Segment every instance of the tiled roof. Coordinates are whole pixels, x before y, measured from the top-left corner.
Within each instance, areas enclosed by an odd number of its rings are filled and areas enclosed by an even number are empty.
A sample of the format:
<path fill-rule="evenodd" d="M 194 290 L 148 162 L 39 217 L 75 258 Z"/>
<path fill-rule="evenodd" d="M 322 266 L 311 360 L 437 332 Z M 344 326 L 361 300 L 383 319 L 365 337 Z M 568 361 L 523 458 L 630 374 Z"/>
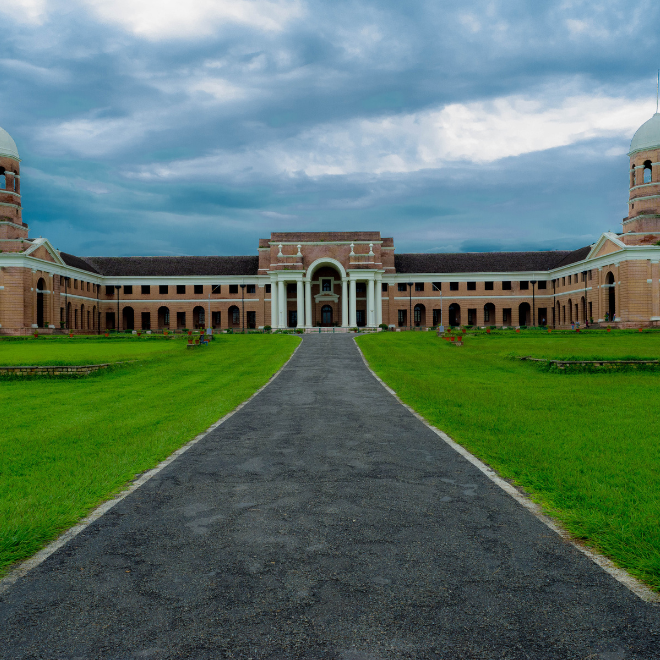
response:
<path fill-rule="evenodd" d="M 395 254 L 395 268 L 397 273 L 455 273 L 478 272 L 509 272 L 546 271 L 555 268 L 560 265 L 567 265 L 585 258 L 591 247 L 587 247 L 574 251 L 499 252 L 467 253 L 439 253 Z"/>
<path fill-rule="evenodd" d="M 571 252 L 554 267 L 566 266 L 577 262 L 585 259 L 591 250 L 591 246 L 587 246 Z"/>
<path fill-rule="evenodd" d="M 99 271 L 97 270 L 83 259 L 79 257 L 67 253 L 61 252 L 59 253 L 66 265 L 93 273 L 99 273 Z"/>
<path fill-rule="evenodd" d="M 160 277 L 177 276 L 209 276 L 220 275 L 248 276 L 257 275 L 259 257 L 254 256 L 157 256 L 155 257 L 88 257 L 84 258 L 102 275 L 118 277 L 123 276 L 133 276 L 137 277 L 150 276 Z"/>

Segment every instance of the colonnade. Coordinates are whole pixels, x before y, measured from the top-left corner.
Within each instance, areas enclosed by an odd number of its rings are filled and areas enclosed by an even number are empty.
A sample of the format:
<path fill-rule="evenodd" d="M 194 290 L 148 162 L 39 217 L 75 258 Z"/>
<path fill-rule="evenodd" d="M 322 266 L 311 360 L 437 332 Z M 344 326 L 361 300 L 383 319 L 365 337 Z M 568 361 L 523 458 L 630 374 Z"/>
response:
<path fill-rule="evenodd" d="M 290 273 L 284 274 L 281 270 L 277 276 L 271 277 L 271 328 L 288 328 L 288 305 L 287 292 L 288 284 L 296 283 L 296 303 L 297 321 L 296 328 L 312 328 L 312 276 L 306 277 L 292 278 Z M 341 278 L 341 327 L 357 327 L 357 282 L 366 282 L 366 327 L 376 327 L 382 323 L 381 273 L 370 273 L 372 277 L 365 277 L 366 273 L 362 271 Z"/>

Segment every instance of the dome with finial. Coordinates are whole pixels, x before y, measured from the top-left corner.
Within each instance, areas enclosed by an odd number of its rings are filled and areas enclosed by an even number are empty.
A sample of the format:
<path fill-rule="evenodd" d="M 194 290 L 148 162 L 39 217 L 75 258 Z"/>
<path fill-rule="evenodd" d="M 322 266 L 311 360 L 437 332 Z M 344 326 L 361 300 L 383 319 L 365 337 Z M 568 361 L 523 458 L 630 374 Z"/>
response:
<path fill-rule="evenodd" d="M 15 143 L 11 136 L 3 129 L 0 126 L 0 157 L 4 156 L 20 160 L 17 148 Z"/>
<path fill-rule="evenodd" d="M 660 148 L 660 113 L 656 112 L 653 116 L 640 127 L 635 133 L 631 142 L 630 151 L 628 155 L 638 152 L 658 148 Z"/>

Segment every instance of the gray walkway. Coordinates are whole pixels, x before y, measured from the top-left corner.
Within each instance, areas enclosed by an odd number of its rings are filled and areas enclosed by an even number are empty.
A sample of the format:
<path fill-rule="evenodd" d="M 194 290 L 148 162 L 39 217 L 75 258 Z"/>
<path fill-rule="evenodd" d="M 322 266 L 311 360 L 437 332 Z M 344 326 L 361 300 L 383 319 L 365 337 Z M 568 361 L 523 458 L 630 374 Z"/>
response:
<path fill-rule="evenodd" d="M 0 653 L 2 658 L 318 658 L 358 660 L 385 658 L 584 659 L 615 660 L 660 658 L 660 608 L 644 603 L 524 510 L 396 402 L 364 367 L 350 335 L 309 335 L 283 373 L 252 402 L 0 597 Z"/>

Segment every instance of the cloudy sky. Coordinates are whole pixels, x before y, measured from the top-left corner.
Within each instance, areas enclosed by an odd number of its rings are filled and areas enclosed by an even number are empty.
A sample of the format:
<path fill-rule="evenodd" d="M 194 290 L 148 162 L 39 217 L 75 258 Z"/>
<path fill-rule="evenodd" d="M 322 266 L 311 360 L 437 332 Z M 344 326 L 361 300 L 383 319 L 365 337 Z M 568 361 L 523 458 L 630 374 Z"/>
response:
<path fill-rule="evenodd" d="M 407 0 L 15 0 L 0 4 L 0 125 L 14 137 L 21 155 L 24 216 L 34 237 L 45 235 L 61 250 L 83 255 L 256 254 L 256 240 L 274 231 L 375 230 L 394 237 L 398 252 L 424 252 L 576 248 L 593 242 L 603 230 L 617 231 L 627 211 L 627 152 L 634 130 L 655 112 L 660 26 L 660 5 L 650 0 L 635 1 Z"/>

